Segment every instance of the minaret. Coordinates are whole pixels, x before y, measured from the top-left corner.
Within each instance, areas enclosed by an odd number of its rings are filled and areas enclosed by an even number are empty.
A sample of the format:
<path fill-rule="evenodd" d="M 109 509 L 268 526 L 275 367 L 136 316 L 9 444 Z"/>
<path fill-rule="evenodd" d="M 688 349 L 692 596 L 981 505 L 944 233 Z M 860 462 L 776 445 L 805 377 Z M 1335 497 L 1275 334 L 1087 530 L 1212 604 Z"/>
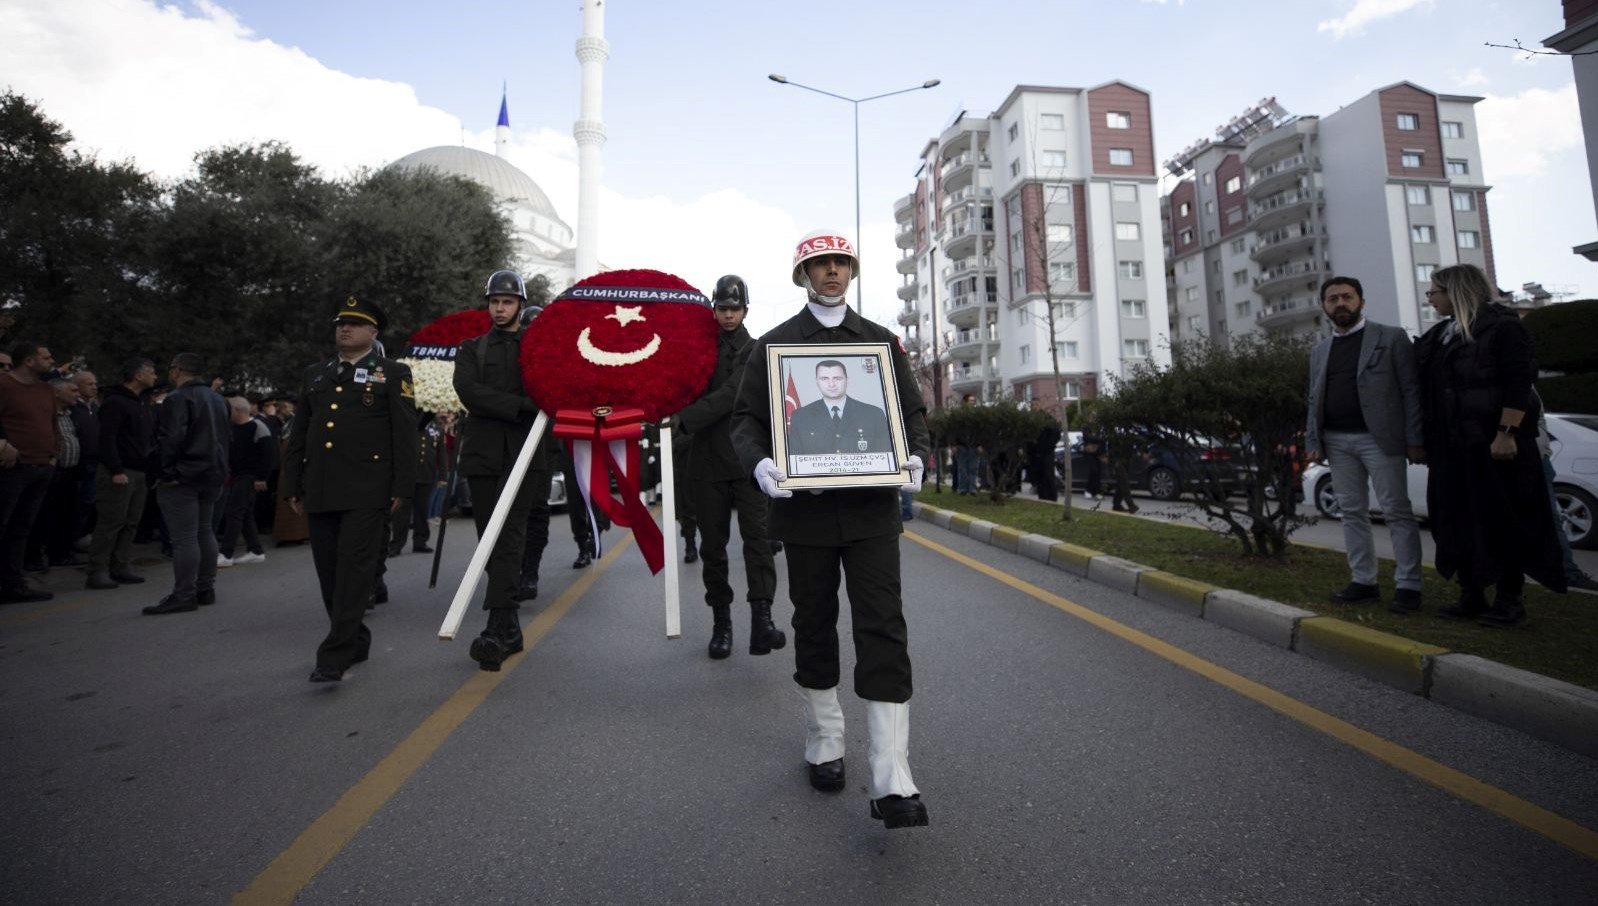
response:
<path fill-rule="evenodd" d="M 502 100 L 496 128 L 495 145 L 495 156 L 504 159 L 510 139 L 510 129 L 506 88 L 502 86 Z"/>
<path fill-rule="evenodd" d="M 597 241 L 600 165 L 600 150 L 606 139 L 601 110 L 603 65 L 609 55 L 608 45 L 603 36 L 603 0 L 583 0 L 583 32 L 576 45 L 576 52 L 581 68 L 580 116 L 574 125 L 574 135 L 579 151 L 579 190 L 574 279 L 580 280 L 596 273 L 598 269 Z"/>

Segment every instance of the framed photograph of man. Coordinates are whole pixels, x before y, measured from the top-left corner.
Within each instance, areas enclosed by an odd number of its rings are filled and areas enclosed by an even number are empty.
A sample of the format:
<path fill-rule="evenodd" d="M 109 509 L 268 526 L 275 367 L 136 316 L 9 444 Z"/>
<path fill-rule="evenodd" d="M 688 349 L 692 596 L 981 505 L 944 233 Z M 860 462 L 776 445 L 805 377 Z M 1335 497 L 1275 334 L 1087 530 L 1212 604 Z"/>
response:
<path fill-rule="evenodd" d="M 767 347 L 774 459 L 787 478 L 778 485 L 789 490 L 899 485 L 907 480 L 904 464 L 908 455 L 890 347 L 882 343 L 854 344 L 774 344 Z"/>

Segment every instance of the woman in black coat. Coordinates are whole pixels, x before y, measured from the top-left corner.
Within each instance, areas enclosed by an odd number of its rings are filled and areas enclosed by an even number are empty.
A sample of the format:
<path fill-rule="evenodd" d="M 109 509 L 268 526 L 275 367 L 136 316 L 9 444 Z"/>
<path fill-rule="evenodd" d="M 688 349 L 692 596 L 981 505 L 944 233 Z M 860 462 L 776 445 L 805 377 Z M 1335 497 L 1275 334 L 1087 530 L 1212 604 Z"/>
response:
<path fill-rule="evenodd" d="M 1427 494 L 1438 572 L 1460 582 L 1461 599 L 1439 613 L 1459 619 L 1479 618 L 1484 625 L 1510 626 L 1526 619 L 1521 597 L 1525 575 L 1560 593 L 1566 590 L 1555 519 L 1542 477 L 1536 441 L 1540 404 L 1533 390 L 1536 368 L 1530 336 L 1514 312 L 1492 302 L 1493 292 L 1481 269 L 1465 263 L 1436 270 L 1427 298 L 1444 320 L 1421 337 L 1416 350 L 1422 386 L 1425 448 L 1430 467 Z M 1484 593 L 1487 585 L 1496 585 L 1496 596 L 1490 608 Z"/>

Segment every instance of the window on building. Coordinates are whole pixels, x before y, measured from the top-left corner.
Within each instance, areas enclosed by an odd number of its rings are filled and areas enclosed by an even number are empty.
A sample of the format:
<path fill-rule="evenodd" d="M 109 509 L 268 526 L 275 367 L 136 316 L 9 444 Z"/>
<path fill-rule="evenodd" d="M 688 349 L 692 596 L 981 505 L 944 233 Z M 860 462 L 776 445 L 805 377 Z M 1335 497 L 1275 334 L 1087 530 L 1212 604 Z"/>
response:
<path fill-rule="evenodd" d="M 1406 151 L 1401 153 L 1401 166 L 1408 168 L 1419 168 L 1423 166 L 1423 156 L 1422 152 Z"/>
<path fill-rule="evenodd" d="M 1183 274 L 1191 274 L 1194 266 L 1194 259 L 1191 257 L 1183 260 Z"/>
<path fill-rule="evenodd" d="M 1241 269 L 1233 272 L 1233 282 L 1235 286 L 1244 286 L 1248 284 L 1249 280 L 1249 274 L 1247 269 Z"/>
<path fill-rule="evenodd" d="M 1245 299 L 1235 303 L 1234 308 L 1236 316 L 1241 318 L 1249 316 L 1251 312 L 1252 306 L 1251 300 Z"/>
<path fill-rule="evenodd" d="M 1075 280 L 1074 270 L 1075 266 L 1073 262 L 1064 262 L 1052 261 L 1049 266 L 1050 282 L 1057 287 L 1071 286 Z"/>
<path fill-rule="evenodd" d="M 1030 321 L 1030 316 L 1025 305 L 1017 307 L 1014 311 L 1017 325 L 1024 327 L 1028 325 Z"/>
<path fill-rule="evenodd" d="M 1436 264 L 1417 264 L 1415 269 L 1416 271 L 1416 280 L 1423 283 L 1431 281 Z"/>
<path fill-rule="evenodd" d="M 1225 222 L 1229 225 L 1235 225 L 1239 223 L 1243 220 L 1243 208 L 1240 206 L 1235 206 L 1227 210 L 1225 217 Z"/>
<path fill-rule="evenodd" d="M 1474 194 L 1470 192 L 1464 192 L 1456 191 L 1452 193 L 1452 206 L 1455 211 L 1467 212 L 1476 210 L 1476 204 Z"/>
<path fill-rule="evenodd" d="M 1210 268 L 1212 273 L 1219 274 L 1221 270 L 1221 262 L 1218 258 L 1211 260 Z"/>
<path fill-rule="evenodd" d="M 1019 177 L 1021 168 L 1019 159 L 1011 160 L 1009 167 L 1010 174 L 1013 179 Z"/>
<path fill-rule="evenodd" d="M 1133 153 L 1131 149 L 1121 148 L 1111 148 L 1109 151 L 1109 164 L 1115 166 L 1133 166 Z"/>
<path fill-rule="evenodd" d="M 1422 185 L 1410 185 L 1406 187 L 1406 200 L 1409 205 L 1427 205 L 1430 203 L 1429 192 L 1429 187 Z"/>
<path fill-rule="evenodd" d="M 1123 260 L 1118 262 L 1118 268 L 1120 277 L 1126 279 L 1141 279 L 1143 276 L 1143 265 L 1141 261 L 1133 260 Z"/>
<path fill-rule="evenodd" d="M 1022 247 L 1022 234 L 1019 231 L 1010 233 L 1010 246 L 1012 254 L 1019 255 Z"/>
<path fill-rule="evenodd" d="M 1065 119 L 1063 114 L 1058 114 L 1042 113 L 1039 118 L 1040 129 L 1054 131 L 1063 131 L 1065 128 Z"/>
<path fill-rule="evenodd" d="M 1464 159 L 1448 159 L 1446 162 L 1446 173 L 1450 176 L 1461 176 L 1468 175 L 1470 171 L 1468 161 Z"/>
<path fill-rule="evenodd" d="M 1064 168 L 1067 164 L 1067 156 L 1065 151 L 1055 150 L 1043 151 L 1043 165 L 1048 168 Z"/>
<path fill-rule="evenodd" d="M 1146 304 L 1145 300 L 1133 299 L 1123 299 L 1120 305 L 1122 318 L 1146 318 Z"/>
<path fill-rule="evenodd" d="M 1206 214 L 1214 215 L 1215 209 L 1215 202 L 1212 200 L 1205 202 L 1204 209 Z"/>
<path fill-rule="evenodd" d="M 1190 202 L 1183 202 L 1178 207 L 1178 216 L 1186 218 L 1191 215 L 1192 209 Z"/>
<path fill-rule="evenodd" d="M 1459 248 L 1470 249 L 1480 248 L 1480 235 L 1478 231 L 1462 230 L 1457 232 L 1457 242 Z"/>
<path fill-rule="evenodd" d="M 1435 228 L 1431 225 L 1421 224 L 1411 226 L 1411 238 L 1413 243 L 1424 244 L 1430 244 L 1435 243 Z"/>
<path fill-rule="evenodd" d="M 1213 244 L 1216 240 L 1216 231 L 1213 229 L 1208 229 L 1205 231 L 1206 243 Z"/>
<path fill-rule="evenodd" d="M 1017 122 L 1013 122 L 1008 126 L 1007 135 L 1009 142 L 1013 143 L 1017 141 L 1019 132 L 1019 125 Z"/>
<path fill-rule="evenodd" d="M 1224 191 L 1229 194 L 1239 192 L 1242 186 L 1242 180 L 1241 176 L 1233 176 L 1227 180 L 1224 186 Z"/>
<path fill-rule="evenodd" d="M 1030 364 L 1031 353 L 1031 349 L 1030 345 L 1024 344 L 1019 347 L 1020 364 L 1025 365 Z"/>
<path fill-rule="evenodd" d="M 1068 400 L 1075 400 L 1080 398 L 1080 384 L 1076 381 L 1068 381 L 1064 383 L 1065 398 Z"/>
<path fill-rule="evenodd" d="M 1056 349 L 1061 359 L 1076 359 L 1078 356 L 1078 345 L 1077 341 L 1063 341 L 1056 344 Z"/>
<path fill-rule="evenodd" d="M 1463 123 L 1455 121 L 1443 121 L 1441 124 L 1443 137 L 1450 139 L 1458 139 L 1464 137 Z"/>
<path fill-rule="evenodd" d="M 1205 185 L 1210 185 L 1213 181 L 1213 174 L 1208 172 L 1207 172 L 1202 175 L 1202 180 Z"/>
<path fill-rule="evenodd" d="M 1198 288 L 1190 286 L 1185 289 L 1184 297 L 1186 302 L 1192 303 L 1198 301 Z"/>
<path fill-rule="evenodd" d="M 1116 183 L 1112 185 L 1112 199 L 1117 202 L 1134 202 L 1138 201 L 1137 185 L 1132 183 Z"/>
<path fill-rule="evenodd" d="M 1419 127 L 1419 116 L 1409 113 L 1399 113 L 1396 117 L 1396 125 L 1398 130 L 1405 131 L 1416 131 Z"/>
<path fill-rule="evenodd" d="M 1123 341 L 1123 356 L 1129 358 L 1147 358 L 1148 354 L 1148 341 L 1144 339 L 1128 339 Z"/>
<path fill-rule="evenodd" d="M 1188 318 L 1187 322 L 1190 331 L 1196 333 L 1202 330 L 1203 321 L 1201 315 L 1193 315 Z"/>
<path fill-rule="evenodd" d="M 1245 252 L 1246 248 L 1246 240 L 1243 238 L 1237 238 L 1232 241 L 1230 245 L 1230 250 L 1232 254 L 1241 254 Z"/>
<path fill-rule="evenodd" d="M 1115 226 L 1115 236 L 1117 240 L 1132 241 L 1140 240 L 1141 236 L 1140 224 L 1136 222 L 1117 222 Z M 1189 242 L 1191 238 L 1191 231 L 1188 230 Z"/>
<path fill-rule="evenodd" d="M 1113 129 L 1131 129 L 1131 119 L 1130 114 L 1126 112 L 1111 111 L 1106 113 L 1106 127 Z"/>
<path fill-rule="evenodd" d="M 1073 301 L 1061 301 L 1054 303 L 1054 316 L 1057 326 L 1075 318 L 1076 303 Z"/>
<path fill-rule="evenodd" d="M 1069 243 L 1073 241 L 1073 230 L 1072 226 L 1065 224 L 1051 224 L 1046 224 L 1046 231 L 1047 241 L 1051 243 Z"/>
<path fill-rule="evenodd" d="M 1214 294 L 1215 302 L 1217 306 L 1223 306 L 1225 303 L 1225 297 L 1224 290 L 1217 289 Z"/>
<path fill-rule="evenodd" d="M 1019 268 L 1013 268 L 1011 275 L 1013 292 L 1018 295 L 1024 294 L 1028 292 L 1023 271 Z"/>

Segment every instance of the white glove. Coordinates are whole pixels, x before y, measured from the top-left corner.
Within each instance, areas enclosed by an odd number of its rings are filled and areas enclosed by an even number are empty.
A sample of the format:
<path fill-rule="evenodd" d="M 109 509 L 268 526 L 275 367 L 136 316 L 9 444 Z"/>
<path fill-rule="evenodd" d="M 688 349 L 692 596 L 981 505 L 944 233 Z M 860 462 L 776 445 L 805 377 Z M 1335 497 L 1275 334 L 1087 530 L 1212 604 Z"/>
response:
<path fill-rule="evenodd" d="M 913 493 L 919 492 L 922 487 L 925 472 L 924 463 L 918 455 L 910 455 L 905 462 L 905 466 L 911 478 L 900 487 Z"/>
<path fill-rule="evenodd" d="M 769 497 L 776 499 L 793 497 L 793 491 L 778 487 L 778 482 L 786 478 L 785 474 L 779 471 L 773 459 L 765 458 L 760 461 L 755 468 L 753 475 L 762 491 Z"/>

